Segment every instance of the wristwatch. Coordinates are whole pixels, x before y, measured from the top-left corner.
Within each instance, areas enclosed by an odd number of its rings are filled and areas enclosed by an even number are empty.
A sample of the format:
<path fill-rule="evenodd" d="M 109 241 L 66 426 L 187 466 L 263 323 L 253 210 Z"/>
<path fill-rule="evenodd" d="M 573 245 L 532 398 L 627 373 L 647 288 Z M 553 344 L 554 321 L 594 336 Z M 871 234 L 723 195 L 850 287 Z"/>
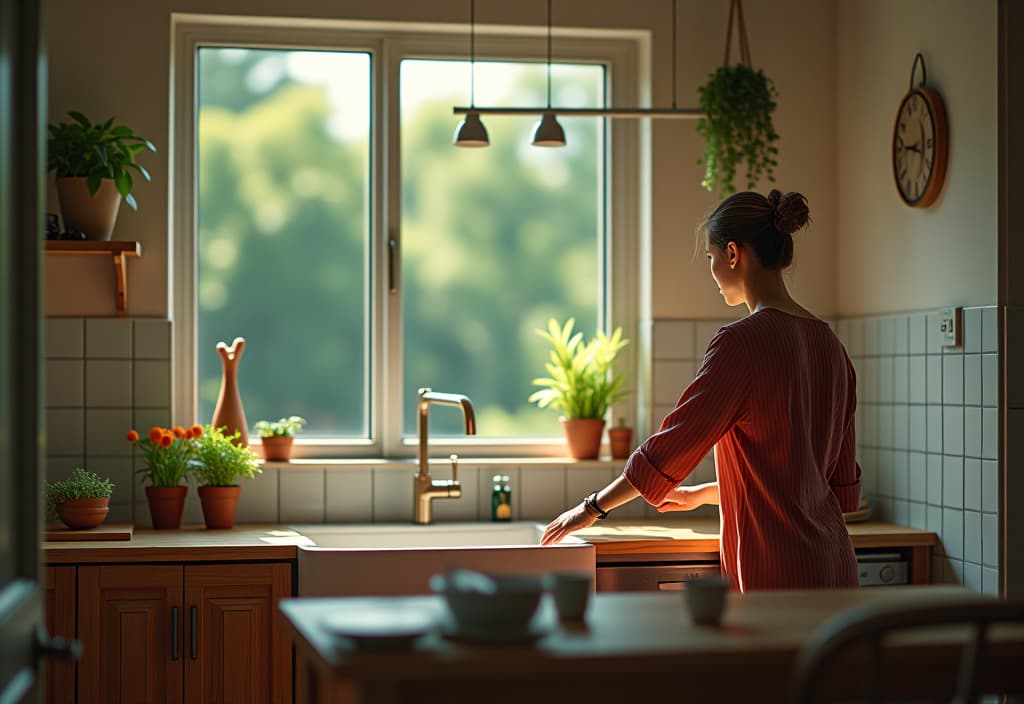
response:
<path fill-rule="evenodd" d="M 583 499 L 584 508 L 590 515 L 598 519 L 604 519 L 608 516 L 608 512 L 604 511 L 597 502 L 597 492 L 594 492 Z"/>

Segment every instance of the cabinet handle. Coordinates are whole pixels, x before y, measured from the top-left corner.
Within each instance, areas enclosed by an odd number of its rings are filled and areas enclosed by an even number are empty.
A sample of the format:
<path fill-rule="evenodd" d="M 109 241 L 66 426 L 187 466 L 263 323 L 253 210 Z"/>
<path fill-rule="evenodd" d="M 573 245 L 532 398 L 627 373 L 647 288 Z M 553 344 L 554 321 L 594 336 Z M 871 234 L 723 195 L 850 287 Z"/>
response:
<path fill-rule="evenodd" d="M 395 260 L 397 255 L 397 240 L 391 237 L 388 241 L 388 287 L 389 293 L 395 293 L 397 289 L 396 276 L 395 268 L 396 264 Z"/>
<path fill-rule="evenodd" d="M 171 607 L 171 653 L 172 651 L 171 657 L 172 661 L 177 661 L 179 656 L 178 607 L 176 606 Z"/>
<path fill-rule="evenodd" d="M 197 607 L 193 605 L 190 608 L 190 657 L 194 660 L 198 659 L 197 644 Z"/>

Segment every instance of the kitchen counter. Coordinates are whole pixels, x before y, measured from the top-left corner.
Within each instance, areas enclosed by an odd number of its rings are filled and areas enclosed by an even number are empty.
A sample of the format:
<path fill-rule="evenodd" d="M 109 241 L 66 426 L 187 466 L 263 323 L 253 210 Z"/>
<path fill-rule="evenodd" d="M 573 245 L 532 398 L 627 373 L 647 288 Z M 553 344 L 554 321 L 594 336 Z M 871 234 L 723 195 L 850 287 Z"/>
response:
<path fill-rule="evenodd" d="M 44 562 L 51 564 L 142 562 L 178 562 L 192 560 L 229 561 L 275 559 L 296 559 L 298 546 L 312 543 L 285 525 L 239 525 L 234 530 L 218 531 L 207 530 L 201 526 L 188 526 L 175 531 L 136 530 L 130 541 L 111 541 L 44 542 L 43 546 Z M 718 551 L 719 526 L 717 519 L 674 518 L 655 521 L 608 521 L 579 532 L 578 536 L 594 544 L 598 556 L 659 553 L 706 553 Z M 924 556 L 923 574 L 927 574 L 928 549 L 938 542 L 934 533 L 878 522 L 865 522 L 848 525 L 855 548 L 908 548 Z"/>
<path fill-rule="evenodd" d="M 322 618 L 346 599 L 295 599 L 283 601 L 280 606 L 301 658 L 312 666 L 305 686 L 324 694 L 324 682 L 359 701 L 428 703 L 435 702 L 655 701 L 706 698 L 710 701 L 784 701 L 791 666 L 799 649 L 817 627 L 844 609 L 865 604 L 921 604 L 931 600 L 986 598 L 958 587 L 930 586 L 888 589 L 733 593 L 721 626 L 693 626 L 678 593 L 595 594 L 584 626 L 560 626 L 548 599 L 544 601 L 534 623 L 545 633 L 536 644 L 495 646 L 462 644 L 448 640 L 441 634 L 446 618 L 440 597 L 382 597 L 370 600 L 386 608 L 408 607 L 439 610 L 441 628 L 422 636 L 411 650 L 395 652 L 355 651 L 346 639 L 336 638 L 319 626 Z M 917 692 L 956 671 L 954 652 L 922 652 L 943 643 L 944 633 L 929 633 L 928 639 L 915 640 L 898 666 Z M 1007 668 L 1020 684 L 1024 634 L 1014 635 L 1015 649 L 1003 659 L 1002 651 L 993 661 L 1018 664 Z"/>

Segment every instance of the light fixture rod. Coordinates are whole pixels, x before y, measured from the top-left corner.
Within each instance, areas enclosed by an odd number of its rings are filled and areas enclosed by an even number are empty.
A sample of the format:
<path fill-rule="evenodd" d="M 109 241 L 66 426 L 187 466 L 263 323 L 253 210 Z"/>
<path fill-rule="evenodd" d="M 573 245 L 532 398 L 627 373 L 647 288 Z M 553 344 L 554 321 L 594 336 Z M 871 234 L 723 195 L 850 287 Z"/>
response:
<path fill-rule="evenodd" d="M 552 51 L 552 0 L 547 0 L 547 107 L 551 108 L 551 73 Z"/>
<path fill-rule="evenodd" d="M 471 99 L 470 104 L 472 107 L 475 103 L 475 0 L 470 0 L 471 7 L 470 9 L 471 23 L 470 44 L 471 66 Z"/>
<path fill-rule="evenodd" d="M 647 117 L 689 119 L 695 119 L 705 116 L 705 111 L 698 109 L 656 108 L 552 108 L 550 105 L 546 107 L 477 107 L 457 106 L 453 107 L 453 114 L 465 114 L 471 111 L 484 115 L 542 115 L 548 112 L 554 112 L 561 116 L 592 116 L 616 118 L 642 118 Z"/>
<path fill-rule="evenodd" d="M 673 0 L 672 7 L 672 108 L 676 110 L 677 104 L 676 98 L 677 84 L 677 78 L 676 74 L 677 66 L 677 58 L 676 54 L 677 40 L 677 4 L 678 0 Z"/>

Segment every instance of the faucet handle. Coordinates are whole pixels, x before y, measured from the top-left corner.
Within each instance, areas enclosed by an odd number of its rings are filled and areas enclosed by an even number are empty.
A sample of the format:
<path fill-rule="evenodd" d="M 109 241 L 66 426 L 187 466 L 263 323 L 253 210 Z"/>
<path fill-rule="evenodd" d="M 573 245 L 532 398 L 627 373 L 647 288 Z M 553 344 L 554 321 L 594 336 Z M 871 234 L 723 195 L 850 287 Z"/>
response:
<path fill-rule="evenodd" d="M 450 458 L 452 469 L 452 481 L 457 483 L 457 470 L 458 458 L 457 454 L 451 454 Z"/>

